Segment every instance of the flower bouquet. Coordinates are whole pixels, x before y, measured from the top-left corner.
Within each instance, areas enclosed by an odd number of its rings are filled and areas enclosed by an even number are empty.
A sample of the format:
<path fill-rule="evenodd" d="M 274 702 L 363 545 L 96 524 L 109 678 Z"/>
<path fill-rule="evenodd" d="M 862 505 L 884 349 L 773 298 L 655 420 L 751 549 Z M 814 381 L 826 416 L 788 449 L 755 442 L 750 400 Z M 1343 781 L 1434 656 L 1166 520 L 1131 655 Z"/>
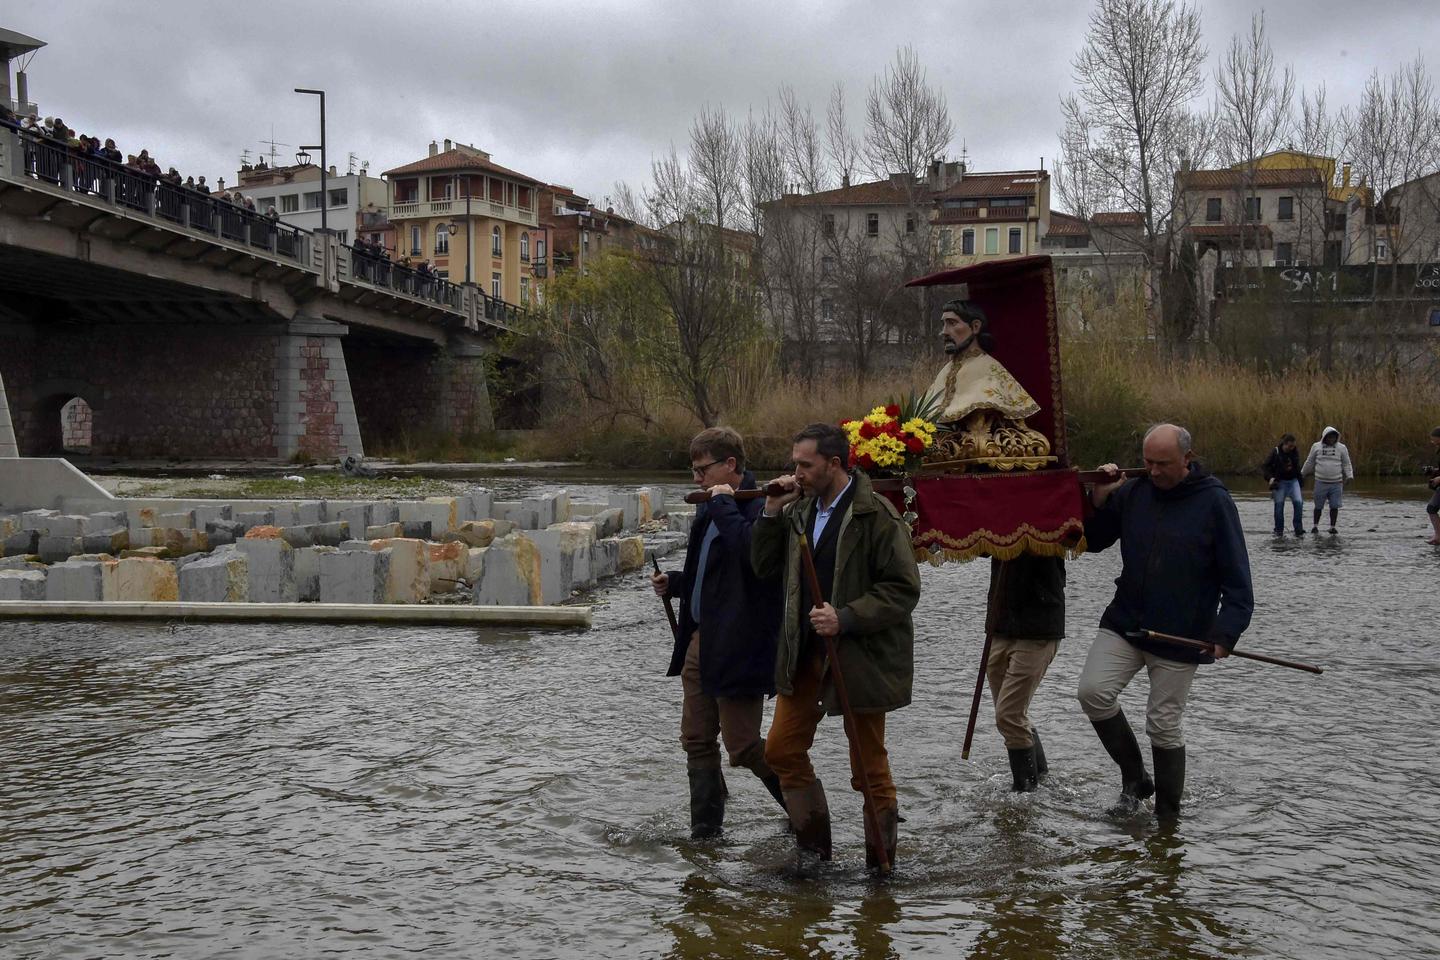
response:
<path fill-rule="evenodd" d="M 874 408 L 862 418 L 842 421 L 839 425 L 846 431 L 850 444 L 850 463 L 873 476 L 893 476 L 917 471 L 926 453 L 934 444 L 937 428 L 933 419 L 939 408 L 938 397 L 912 393 L 903 400 Z"/>

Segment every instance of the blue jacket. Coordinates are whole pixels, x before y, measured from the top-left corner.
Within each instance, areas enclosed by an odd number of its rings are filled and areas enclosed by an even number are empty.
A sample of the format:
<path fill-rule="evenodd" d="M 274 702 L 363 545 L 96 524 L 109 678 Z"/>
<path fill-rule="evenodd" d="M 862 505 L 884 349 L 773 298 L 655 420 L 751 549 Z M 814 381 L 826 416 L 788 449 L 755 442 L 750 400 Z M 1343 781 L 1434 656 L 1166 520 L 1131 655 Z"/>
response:
<path fill-rule="evenodd" d="M 1190 475 L 1175 488 L 1162 492 L 1146 477 L 1131 479 L 1111 494 L 1104 505 L 1084 524 L 1089 551 L 1101 551 L 1120 541 L 1123 565 L 1114 597 L 1104 613 L 1100 625 L 1124 636 L 1130 631 L 1146 629 L 1233 647 L 1250 622 L 1254 604 L 1248 556 L 1235 505 L 1223 483 L 1193 463 Z M 1160 642 L 1130 640 L 1144 650 L 1172 660 L 1197 663 L 1214 662 L 1208 654 Z"/>
<path fill-rule="evenodd" d="M 759 580 L 751 567 L 751 534 L 754 523 L 763 510 L 764 499 L 741 501 L 722 495 L 699 507 L 692 527 L 683 571 L 668 571 L 668 596 L 681 598 L 678 616 L 680 632 L 675 641 L 667 676 L 679 675 L 695 625 L 690 600 L 705 532 L 712 523 L 719 532 L 709 551 L 701 592 L 700 671 L 703 692 L 715 697 L 747 697 L 773 694 L 777 638 L 781 614 L 781 595 L 778 583 Z M 739 490 L 757 487 L 752 472 L 745 471 Z"/>

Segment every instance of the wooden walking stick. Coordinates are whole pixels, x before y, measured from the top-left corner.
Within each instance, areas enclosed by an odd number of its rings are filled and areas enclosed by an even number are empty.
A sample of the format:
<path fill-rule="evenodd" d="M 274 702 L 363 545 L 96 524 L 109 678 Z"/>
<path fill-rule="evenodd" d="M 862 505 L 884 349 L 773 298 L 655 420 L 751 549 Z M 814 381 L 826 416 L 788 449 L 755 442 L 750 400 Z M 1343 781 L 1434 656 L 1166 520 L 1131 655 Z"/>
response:
<path fill-rule="evenodd" d="M 679 627 L 672 599 L 667 596 L 663 596 L 662 599 L 673 634 L 678 641 L 679 638 Z M 663 575 L 659 567 L 657 558 L 652 554 L 652 564 L 657 575 Z"/>
<path fill-rule="evenodd" d="M 984 688 L 993 636 L 993 627 L 994 615 L 987 594 L 987 612 L 985 626 L 985 633 L 980 663 L 965 735 L 962 747 L 962 760 L 968 760 Z M 1007 566 L 1002 562 L 994 593 L 1000 595 L 1007 573 Z"/>
<path fill-rule="evenodd" d="M 891 870 L 888 853 L 885 847 L 885 837 L 880 823 L 858 730 L 850 704 L 839 660 L 835 637 L 823 636 L 825 648 L 842 714 L 842 719 L 854 736 L 853 744 L 857 763 L 860 769 L 861 790 L 870 827 L 876 842 L 875 856 L 881 874 L 889 874 Z M 808 539 L 805 533 L 797 530 L 800 544 L 803 569 L 815 609 L 825 605 Z"/>
<path fill-rule="evenodd" d="M 1272 664 L 1317 674 L 1323 674 L 1323 668 L 1301 662 L 1289 661 L 1264 655 L 1238 650 L 1231 650 L 1228 655 L 1245 659 Z M 1151 639 L 1187 647 L 1208 653 L 1212 651 L 1214 644 L 1151 630 L 1140 630 L 1135 632 Z"/>

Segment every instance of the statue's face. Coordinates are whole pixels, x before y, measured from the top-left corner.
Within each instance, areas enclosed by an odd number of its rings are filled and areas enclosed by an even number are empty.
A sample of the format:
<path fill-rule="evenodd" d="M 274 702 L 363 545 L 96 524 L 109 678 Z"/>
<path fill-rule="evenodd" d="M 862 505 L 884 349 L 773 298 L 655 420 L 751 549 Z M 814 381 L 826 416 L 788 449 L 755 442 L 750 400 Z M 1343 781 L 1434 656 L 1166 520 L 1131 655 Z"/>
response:
<path fill-rule="evenodd" d="M 978 324 L 973 325 L 952 311 L 947 311 L 942 314 L 942 327 L 940 333 L 945 352 L 951 355 L 958 354 L 970 345 L 978 331 Z"/>

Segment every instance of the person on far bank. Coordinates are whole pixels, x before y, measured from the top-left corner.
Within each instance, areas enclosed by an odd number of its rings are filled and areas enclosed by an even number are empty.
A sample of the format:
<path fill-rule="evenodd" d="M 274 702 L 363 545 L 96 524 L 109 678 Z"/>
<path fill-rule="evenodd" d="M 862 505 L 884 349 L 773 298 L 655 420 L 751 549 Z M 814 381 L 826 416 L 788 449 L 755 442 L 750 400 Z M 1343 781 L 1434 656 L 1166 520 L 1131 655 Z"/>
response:
<path fill-rule="evenodd" d="M 780 777 L 803 872 L 831 856 L 831 820 L 825 793 L 808 756 L 821 719 L 842 713 L 833 679 L 836 669 L 842 674 L 855 723 L 843 723 L 850 746 L 851 788 L 863 793 L 862 769 L 870 785 L 881 836 L 874 836 L 870 816 L 864 817 L 868 868 L 880 868 L 875 852 L 882 843 L 893 869 L 900 816 L 885 741 L 886 714 L 911 703 L 914 633 L 912 613 L 920 597 L 920 580 L 909 529 L 888 500 L 875 493 L 865 472 L 848 468 L 849 444 L 845 432 L 837 425 L 818 423 L 803 428 L 793 439 L 794 474 L 773 480 L 788 492 L 766 499 L 762 516 L 755 522 L 751 559 L 758 576 L 784 586 L 784 607 L 775 668 L 777 702 L 765 749 L 766 760 Z M 814 598 L 802 572 L 800 532 L 811 545 L 821 597 Z M 825 638 L 834 637 L 838 664 L 828 661 Z"/>
<path fill-rule="evenodd" d="M 1284 536 L 1284 506 L 1287 499 L 1292 503 L 1293 525 L 1295 536 L 1303 536 L 1303 498 L 1301 490 L 1301 467 L 1295 435 L 1286 432 L 1264 462 L 1263 473 L 1271 491 L 1274 505 L 1274 536 Z"/>
<path fill-rule="evenodd" d="M 1089 552 L 1097 552 L 1120 542 L 1123 567 L 1079 678 L 1077 696 L 1108 754 L 1119 767 L 1122 779 L 1120 810 L 1133 810 L 1143 798 L 1155 794 L 1155 815 L 1165 825 L 1179 818 L 1186 766 L 1182 719 L 1197 665 L 1228 656 L 1252 618 L 1254 602 L 1248 555 L 1235 504 L 1223 484 L 1194 461 L 1190 433 L 1174 424 L 1160 424 L 1147 431 L 1142 449 L 1147 476 L 1095 485 L 1090 496 L 1096 512 L 1084 523 Z M 1143 666 L 1150 679 L 1145 728 L 1151 742 L 1155 778 L 1149 777 L 1134 733 L 1118 702 L 1119 694 Z M 1210 654 L 1149 638 L 1143 631 L 1155 631 L 1211 644 Z M 1120 468 L 1107 463 L 1100 471 L 1117 476 Z"/>
<path fill-rule="evenodd" d="M 783 807 L 780 780 L 767 764 L 761 730 L 764 698 L 774 693 L 774 665 L 780 609 L 779 589 L 757 578 L 750 563 L 752 528 L 764 504 L 759 498 L 738 502 L 733 492 L 756 487 L 754 475 L 747 469 L 742 437 L 729 427 L 702 430 L 691 442 L 689 453 L 696 486 L 711 493 L 711 500 L 696 509 L 683 570 L 654 575 L 651 582 L 658 596 L 680 598 L 677 632 L 667 676 L 681 676 L 683 694 L 680 739 L 687 756 L 692 839 L 707 839 L 721 833 L 728 793 L 722 771 L 719 739 L 723 739 L 730 766 L 749 769 Z"/>
<path fill-rule="evenodd" d="M 985 670 L 994 706 L 996 726 L 1003 738 L 1009 758 L 1014 792 L 1032 792 L 1049 771 L 1040 737 L 1029 716 L 1029 705 L 1055 656 L 1065 632 L 1065 567 L 1063 558 L 1025 553 L 1008 561 L 992 558 L 986 626 L 992 640 Z"/>
<path fill-rule="evenodd" d="M 1428 486 L 1433 492 L 1426 506 L 1426 511 L 1433 529 L 1433 535 L 1427 540 L 1427 544 L 1440 546 L 1440 426 L 1436 426 L 1430 433 L 1430 442 L 1436 449 L 1436 464 L 1427 471 L 1429 475 Z"/>
<path fill-rule="evenodd" d="M 1314 475 L 1312 533 L 1318 534 L 1322 508 L 1328 504 L 1329 510 L 1329 533 L 1336 534 L 1338 514 L 1342 504 L 1344 483 L 1354 479 L 1353 469 L 1348 449 L 1340 440 L 1341 433 L 1332 426 L 1326 426 L 1319 441 L 1312 446 L 1302 468 L 1302 476 Z"/>

